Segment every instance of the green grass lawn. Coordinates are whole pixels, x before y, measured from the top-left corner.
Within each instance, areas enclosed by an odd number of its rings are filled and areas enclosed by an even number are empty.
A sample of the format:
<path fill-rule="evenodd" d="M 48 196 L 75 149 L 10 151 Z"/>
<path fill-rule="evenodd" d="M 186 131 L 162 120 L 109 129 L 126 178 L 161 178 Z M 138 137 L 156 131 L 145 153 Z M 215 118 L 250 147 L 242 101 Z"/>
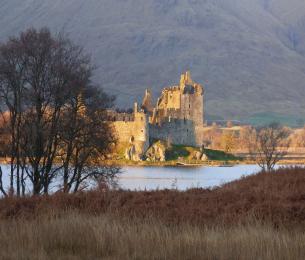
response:
<path fill-rule="evenodd" d="M 174 161 L 180 159 L 178 158 L 191 159 L 189 157 L 197 151 L 199 151 L 199 148 L 180 145 L 171 145 L 173 146 L 169 149 L 168 149 L 166 153 L 166 157 L 168 161 Z M 209 159 L 209 160 L 218 161 L 237 161 L 242 159 L 231 154 L 216 150 L 209 149 L 205 149 L 205 152 Z"/>
<path fill-rule="evenodd" d="M 180 145 L 171 145 L 171 147 L 166 149 L 166 161 L 175 163 L 174 162 L 179 160 L 179 158 L 183 158 L 183 160 L 194 161 L 195 161 L 192 157 L 196 152 L 200 151 L 200 149 L 196 147 Z M 205 149 L 205 152 L 208 157 L 209 161 L 221 161 L 219 162 L 228 161 L 238 161 L 243 159 L 238 157 L 237 157 L 229 153 L 222 151 L 209 149 Z M 131 162 L 127 160 L 126 160 L 124 156 L 125 151 L 127 146 L 122 144 L 116 149 L 117 158 L 121 164 L 128 164 Z"/>
<path fill-rule="evenodd" d="M 191 147 L 187 147 L 182 145 L 172 145 L 166 152 L 166 159 L 169 161 L 174 161 L 179 159 L 179 157 L 186 158 L 190 156 L 193 151 L 195 151 L 195 148 Z"/>
<path fill-rule="evenodd" d="M 217 150 L 205 149 L 205 152 L 208 157 L 210 160 L 219 161 L 237 161 L 242 159 L 240 158 L 228 153 L 226 153 L 222 151 Z"/>

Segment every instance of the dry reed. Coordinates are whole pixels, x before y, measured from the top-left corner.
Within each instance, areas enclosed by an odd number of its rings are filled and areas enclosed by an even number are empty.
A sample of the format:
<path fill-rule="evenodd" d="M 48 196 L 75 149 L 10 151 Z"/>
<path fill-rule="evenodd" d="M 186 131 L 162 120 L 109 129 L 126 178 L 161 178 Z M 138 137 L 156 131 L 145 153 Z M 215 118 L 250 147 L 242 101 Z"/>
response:
<path fill-rule="evenodd" d="M 29 259 L 33 260 L 56 259 L 254 259 L 303 259 L 305 252 L 305 230 L 277 230 L 267 225 L 255 224 L 231 227 L 202 227 L 185 224 L 175 225 L 167 225 L 155 219 L 147 219 L 143 220 L 126 218 L 119 219 L 110 215 L 90 216 L 71 212 L 58 217 L 40 217 L 35 220 L 8 220 L 0 222 L 0 259 Z"/>
<path fill-rule="evenodd" d="M 72 195 L 56 194 L 52 196 L 24 198 L 10 198 L 0 200 L 0 259 L 133 259 L 304 259 L 305 251 L 305 170 L 301 168 L 281 169 L 271 173 L 262 173 L 225 185 L 220 188 L 209 190 L 196 189 L 185 192 L 173 190 L 149 192 L 115 191 L 108 192 L 94 191 Z"/>

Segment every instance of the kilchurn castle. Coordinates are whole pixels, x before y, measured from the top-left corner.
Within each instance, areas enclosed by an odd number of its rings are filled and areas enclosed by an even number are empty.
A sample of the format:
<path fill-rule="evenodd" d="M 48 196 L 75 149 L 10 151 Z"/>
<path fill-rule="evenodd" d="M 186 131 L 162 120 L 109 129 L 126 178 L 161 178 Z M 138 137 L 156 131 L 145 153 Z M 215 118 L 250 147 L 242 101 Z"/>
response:
<path fill-rule="evenodd" d="M 154 106 L 153 98 L 150 90 L 146 90 L 141 107 L 136 102 L 132 113 L 118 112 L 112 110 L 108 111 L 108 119 L 112 124 L 117 136 L 118 142 L 129 144 L 129 148 L 130 152 L 140 158 L 155 140 L 169 141 L 173 144 L 179 144 L 187 146 L 201 146 L 203 142 L 204 124 L 204 90 L 203 86 L 193 81 L 189 72 L 185 72 L 181 77 L 179 85 L 164 88 L 161 95 Z"/>

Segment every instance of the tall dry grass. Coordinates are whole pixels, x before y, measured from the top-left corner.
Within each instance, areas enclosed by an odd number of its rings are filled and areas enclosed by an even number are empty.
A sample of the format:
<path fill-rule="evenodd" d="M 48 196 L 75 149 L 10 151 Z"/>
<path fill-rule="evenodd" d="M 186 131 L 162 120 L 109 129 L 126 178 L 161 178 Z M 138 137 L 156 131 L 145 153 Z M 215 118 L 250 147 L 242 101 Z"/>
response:
<path fill-rule="evenodd" d="M 120 219 L 109 215 L 91 216 L 71 212 L 58 217 L 44 216 L 34 220 L 8 220 L 0 222 L 0 259 L 27 259 L 31 260 L 58 259 L 176 259 L 264 259 L 272 260 L 289 259 L 304 259 L 305 253 L 305 230 L 276 230 L 267 225 L 253 224 L 231 227 L 212 227 L 194 226 L 186 224 L 174 225 L 165 224 L 155 219 L 147 219 L 143 220 L 127 218 Z"/>
<path fill-rule="evenodd" d="M 301 168 L 279 169 L 271 173 L 262 173 L 239 180 L 215 189 L 197 189 L 181 192 L 174 190 L 147 192 L 117 191 L 93 191 L 71 195 L 59 194 L 49 196 L 22 198 L 8 198 L 0 200 L 0 259 L 142 259 L 273 259 L 305 259 L 305 169 Z"/>

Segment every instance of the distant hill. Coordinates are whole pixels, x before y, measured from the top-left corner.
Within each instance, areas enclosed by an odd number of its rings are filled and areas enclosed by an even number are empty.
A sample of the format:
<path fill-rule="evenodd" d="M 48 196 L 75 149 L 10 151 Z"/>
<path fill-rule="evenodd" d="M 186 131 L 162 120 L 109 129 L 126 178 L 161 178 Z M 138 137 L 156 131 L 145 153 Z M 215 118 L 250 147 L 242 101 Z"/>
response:
<path fill-rule="evenodd" d="M 65 31 L 78 43 L 84 45 L 87 51 L 92 54 L 93 60 L 99 67 L 94 77 L 109 93 L 118 94 L 118 105 L 131 107 L 135 98 L 140 99 L 145 88 L 150 87 L 156 97 L 164 86 L 178 82 L 180 73 L 189 68 L 195 80 L 206 85 L 207 112 L 213 117 L 221 117 L 225 119 L 243 118 L 264 113 L 276 113 L 305 119 L 305 0 L 143 0 L 21 0 L 1 0 L 0 5 L 0 41 L 5 41 L 9 35 L 13 35 L 31 26 L 37 27 L 48 26 L 54 31 Z"/>

